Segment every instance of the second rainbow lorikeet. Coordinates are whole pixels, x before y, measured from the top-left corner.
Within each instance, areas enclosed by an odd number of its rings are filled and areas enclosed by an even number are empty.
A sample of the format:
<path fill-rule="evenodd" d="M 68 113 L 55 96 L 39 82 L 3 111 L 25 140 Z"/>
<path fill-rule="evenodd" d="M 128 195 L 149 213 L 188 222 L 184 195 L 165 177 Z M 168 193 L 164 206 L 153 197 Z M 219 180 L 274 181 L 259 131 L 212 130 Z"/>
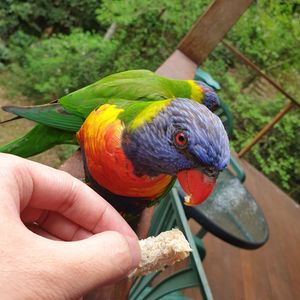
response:
<path fill-rule="evenodd" d="M 197 99 L 191 100 L 191 88 L 181 92 L 179 96 L 172 95 L 169 89 L 161 90 L 153 88 L 152 92 L 146 88 L 152 77 L 152 71 L 144 82 L 146 87 L 142 88 L 140 78 L 136 75 L 149 71 L 130 71 L 122 73 L 108 76 L 97 83 L 63 97 L 56 103 L 31 107 L 4 107 L 5 110 L 40 123 L 25 136 L 7 145 L 0 147 L 0 151 L 11 153 L 26 157 L 45 150 L 59 143 L 78 143 L 82 151 L 87 179 L 95 190 L 122 212 L 132 212 L 131 207 L 142 208 L 163 196 L 171 187 L 177 177 L 182 187 L 189 196 L 186 205 L 196 205 L 205 200 L 213 189 L 218 173 L 227 166 L 230 156 L 228 137 L 220 119 L 201 103 L 205 98 L 205 88 L 199 88 Z M 217 95 L 211 90 L 207 89 L 210 100 L 217 101 Z M 137 91 L 129 84 L 134 78 L 139 83 Z M 129 72 L 134 72 L 128 80 Z M 124 99 L 125 95 L 134 99 Z M 123 92 L 118 90 L 117 85 Z"/>

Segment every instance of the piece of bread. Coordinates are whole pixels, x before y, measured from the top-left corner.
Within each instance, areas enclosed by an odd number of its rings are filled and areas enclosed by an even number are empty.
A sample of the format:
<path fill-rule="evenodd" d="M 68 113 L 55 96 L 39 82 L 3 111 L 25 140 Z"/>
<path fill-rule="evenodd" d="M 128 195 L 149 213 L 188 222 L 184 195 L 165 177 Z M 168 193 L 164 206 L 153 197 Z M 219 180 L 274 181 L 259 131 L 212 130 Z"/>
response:
<path fill-rule="evenodd" d="M 142 276 L 152 272 L 161 270 L 167 266 L 172 265 L 186 258 L 192 250 L 190 247 L 188 242 L 182 232 L 178 229 L 172 229 L 172 230 L 160 233 L 157 237 L 150 237 L 146 239 L 139 241 L 141 249 L 141 260 L 138 268 L 133 271 L 128 277 Z"/>

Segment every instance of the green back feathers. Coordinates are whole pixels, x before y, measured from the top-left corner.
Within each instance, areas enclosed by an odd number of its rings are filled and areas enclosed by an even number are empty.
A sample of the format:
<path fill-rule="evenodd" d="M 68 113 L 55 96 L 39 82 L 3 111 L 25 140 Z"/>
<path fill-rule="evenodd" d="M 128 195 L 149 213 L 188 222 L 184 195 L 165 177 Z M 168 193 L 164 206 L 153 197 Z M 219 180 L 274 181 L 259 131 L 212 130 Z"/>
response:
<path fill-rule="evenodd" d="M 107 76 L 100 80 L 103 82 L 120 79 L 132 79 L 145 78 L 149 78 L 157 75 L 153 72 L 148 70 L 142 69 L 138 69 L 140 70 L 130 70 L 117 73 L 113 74 Z"/>
<path fill-rule="evenodd" d="M 163 77 L 156 75 L 157 76 L 157 80 L 159 80 L 161 87 L 162 85 L 166 91 L 167 89 L 169 96 L 165 98 L 169 98 L 174 97 L 179 98 L 187 98 L 192 99 L 191 94 L 192 96 L 192 90 L 191 86 L 187 80 L 179 80 L 171 79 Z"/>
<path fill-rule="evenodd" d="M 192 98 L 192 87 L 189 81 L 168 79 L 157 75 L 151 71 L 143 70 L 133 70 L 110 75 L 90 85 L 63 97 L 59 99 L 59 103 L 64 107 L 67 112 L 86 117 L 92 110 L 107 102 L 111 99 L 118 99 L 116 98 L 138 101 L 154 101 L 172 98 L 175 97 Z"/>
<path fill-rule="evenodd" d="M 90 99 L 94 99 L 93 103 L 96 104 L 98 99 L 103 99 L 118 98 L 131 100 L 146 99 L 150 98 L 156 100 L 162 98 L 156 91 L 159 89 L 158 82 L 153 81 L 155 74 L 149 71 L 143 70 L 134 70 L 110 75 L 94 83 L 79 90 L 69 94 L 59 99 L 59 102 L 68 112 L 77 113 L 77 107 L 79 106 L 83 107 L 85 102 L 90 105 Z M 147 84 L 145 83 L 151 80 L 151 85 Z"/>

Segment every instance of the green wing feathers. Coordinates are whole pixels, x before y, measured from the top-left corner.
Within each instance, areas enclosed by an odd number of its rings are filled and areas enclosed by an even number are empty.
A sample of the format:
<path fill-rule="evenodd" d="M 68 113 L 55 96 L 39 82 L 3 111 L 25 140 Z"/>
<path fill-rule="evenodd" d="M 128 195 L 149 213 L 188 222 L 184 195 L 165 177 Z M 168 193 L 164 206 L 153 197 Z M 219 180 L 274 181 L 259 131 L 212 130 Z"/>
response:
<path fill-rule="evenodd" d="M 9 143 L 5 145 L 0 147 L 0 152 L 8 153 L 24 157 L 27 157 L 35 155 L 47 150 L 58 144 L 77 144 L 76 136 L 75 133 L 70 132 L 50 127 L 42 124 L 38 124 L 29 132 L 22 137 Z"/>
<path fill-rule="evenodd" d="M 7 106 L 3 107 L 3 110 L 24 118 L 29 119 L 38 123 L 32 130 L 23 136 L 3 146 L 0 146 L 0 152 L 3 152 L 13 154 L 24 157 L 32 156 L 47 150 L 58 144 L 77 144 L 76 133 L 80 128 L 85 119 L 75 115 L 69 114 L 58 104 L 47 104 L 49 105 L 31 106 L 24 107 L 16 106 Z"/>
<path fill-rule="evenodd" d="M 85 119 L 79 116 L 67 113 L 64 109 L 60 104 L 45 104 L 47 105 L 31 106 L 4 106 L 3 110 L 36 122 L 42 124 L 59 129 L 73 132 L 77 132 L 80 128 Z"/>

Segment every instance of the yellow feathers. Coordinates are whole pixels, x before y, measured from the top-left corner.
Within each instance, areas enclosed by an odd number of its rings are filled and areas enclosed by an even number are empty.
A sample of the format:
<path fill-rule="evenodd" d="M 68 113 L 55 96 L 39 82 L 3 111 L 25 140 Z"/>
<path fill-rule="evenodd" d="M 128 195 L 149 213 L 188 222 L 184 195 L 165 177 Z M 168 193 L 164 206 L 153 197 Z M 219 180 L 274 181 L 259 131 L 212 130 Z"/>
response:
<path fill-rule="evenodd" d="M 200 86 L 196 84 L 194 80 L 187 80 L 188 83 L 191 87 L 191 96 L 190 98 L 198 102 L 201 102 L 202 98 L 203 100 L 203 95 L 202 90 Z"/>
<path fill-rule="evenodd" d="M 130 124 L 129 126 L 129 130 L 133 130 L 141 126 L 146 122 L 150 122 L 156 117 L 159 112 L 165 108 L 171 103 L 172 99 L 168 99 L 166 100 L 156 101 L 152 103 L 139 113 L 133 120 Z"/>

